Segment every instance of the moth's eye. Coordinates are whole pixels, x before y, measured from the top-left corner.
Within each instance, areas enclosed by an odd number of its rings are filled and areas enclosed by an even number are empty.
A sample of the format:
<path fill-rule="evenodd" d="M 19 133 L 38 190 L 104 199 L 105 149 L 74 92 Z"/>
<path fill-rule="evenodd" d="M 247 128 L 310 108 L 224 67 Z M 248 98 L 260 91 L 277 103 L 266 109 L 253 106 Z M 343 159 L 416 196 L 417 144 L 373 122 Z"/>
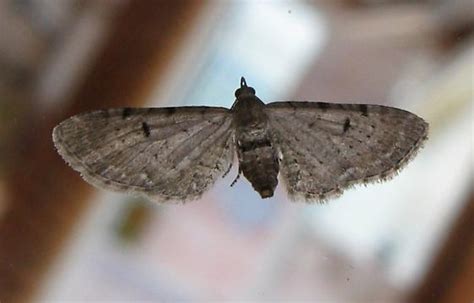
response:
<path fill-rule="evenodd" d="M 255 95 L 256 92 L 254 88 L 250 87 L 247 88 L 251 91 L 251 93 Z"/>
<path fill-rule="evenodd" d="M 235 97 L 238 98 L 238 97 L 241 93 L 241 88 L 240 88 L 236 90 L 235 93 Z"/>

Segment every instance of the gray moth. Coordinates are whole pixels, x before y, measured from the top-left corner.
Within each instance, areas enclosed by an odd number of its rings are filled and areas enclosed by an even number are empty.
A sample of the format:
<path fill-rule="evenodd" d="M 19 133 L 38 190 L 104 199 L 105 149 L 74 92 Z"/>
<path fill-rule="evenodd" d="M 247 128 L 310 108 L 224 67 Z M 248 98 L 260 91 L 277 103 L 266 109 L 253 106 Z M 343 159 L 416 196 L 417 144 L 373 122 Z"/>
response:
<path fill-rule="evenodd" d="M 218 178 L 228 173 L 237 154 L 239 168 L 237 177 L 243 174 L 262 198 L 272 197 L 278 182 L 278 174 L 285 185 L 290 199 L 297 201 L 320 202 L 341 194 L 343 190 L 355 184 L 388 179 L 398 172 L 415 154 L 427 138 L 428 124 L 421 118 L 407 111 L 386 106 L 359 104 L 342 104 L 319 102 L 276 102 L 264 104 L 242 76 L 240 86 L 235 92 L 236 99 L 231 109 L 216 107 L 196 106 L 157 108 L 121 108 L 101 110 L 76 115 L 60 123 L 53 131 L 53 141 L 59 153 L 72 168 L 79 172 L 86 181 L 100 188 L 116 191 L 143 194 L 158 202 L 196 200 L 213 185 Z"/>

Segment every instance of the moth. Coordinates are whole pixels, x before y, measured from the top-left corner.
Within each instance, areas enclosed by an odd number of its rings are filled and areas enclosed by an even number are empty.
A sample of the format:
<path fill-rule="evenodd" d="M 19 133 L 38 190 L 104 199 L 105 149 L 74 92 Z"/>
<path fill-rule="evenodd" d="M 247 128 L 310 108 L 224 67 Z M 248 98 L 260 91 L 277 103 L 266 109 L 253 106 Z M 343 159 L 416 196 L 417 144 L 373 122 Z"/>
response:
<path fill-rule="evenodd" d="M 99 110 L 74 116 L 60 123 L 53 131 L 53 141 L 60 155 L 91 184 L 103 189 L 142 194 L 158 202 L 196 200 L 213 185 L 218 177 L 226 175 L 230 170 L 236 154 L 238 159 L 238 178 L 242 173 L 262 198 L 272 197 L 277 186 L 279 174 L 286 187 L 289 198 L 296 201 L 321 202 L 338 195 L 354 184 L 388 179 L 397 173 L 415 154 L 427 138 L 429 124 L 421 118 L 407 111 L 387 106 L 359 104 L 342 104 L 319 102 L 274 102 L 265 104 L 256 95 L 254 88 L 247 86 L 246 80 L 242 76 L 239 87 L 235 92 L 236 99 L 231 108 L 196 106 L 156 108 L 122 108 Z"/>

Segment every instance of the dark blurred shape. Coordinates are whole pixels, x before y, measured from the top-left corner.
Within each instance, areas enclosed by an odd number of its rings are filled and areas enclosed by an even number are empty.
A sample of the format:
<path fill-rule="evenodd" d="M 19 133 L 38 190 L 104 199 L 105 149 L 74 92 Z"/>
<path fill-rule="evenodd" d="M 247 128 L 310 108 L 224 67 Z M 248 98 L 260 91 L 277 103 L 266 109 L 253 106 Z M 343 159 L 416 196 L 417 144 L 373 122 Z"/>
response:
<path fill-rule="evenodd" d="M 42 278 L 47 268 L 54 259 L 75 223 L 87 206 L 87 197 L 91 192 L 90 187 L 81 181 L 78 175 L 65 165 L 53 148 L 51 141 L 51 130 L 58 122 L 71 115 L 98 107 L 127 106 L 137 106 L 141 104 L 162 69 L 166 68 L 167 64 L 183 35 L 189 28 L 189 24 L 200 8 L 200 4 L 193 1 L 131 1 L 123 3 L 97 59 L 88 70 L 85 80 L 71 99 L 69 108 L 61 108 L 57 115 L 43 112 L 41 116 L 33 107 L 28 115 L 23 115 L 23 120 L 16 122 L 19 127 L 14 129 L 14 135 L 6 145 L 11 147 L 10 169 L 6 177 L 6 186 L 10 199 L 5 206 L 0 222 L 0 301 L 5 302 L 22 302 L 31 300 L 34 293 L 41 284 Z M 24 102 L 31 105 L 35 101 L 30 99 Z"/>
<path fill-rule="evenodd" d="M 439 28 L 438 29 L 443 36 L 442 41 L 446 47 L 456 47 L 461 42 L 472 36 L 474 29 L 474 5 L 472 1 L 468 0 L 452 0 L 448 1 L 441 1 L 438 11 L 437 16 Z"/>
<path fill-rule="evenodd" d="M 446 237 L 447 240 L 437 255 L 423 282 L 412 294 L 409 302 L 423 302 L 440 303 L 463 302 L 471 302 L 474 298 L 474 289 L 473 287 L 474 279 L 474 194 L 472 191 L 465 201 L 466 207 L 456 220 L 454 225 L 449 233 Z"/>
<path fill-rule="evenodd" d="M 116 228 L 116 232 L 118 239 L 122 242 L 126 243 L 135 242 L 139 237 L 142 233 L 144 229 L 150 218 L 151 207 L 148 201 L 142 198 L 135 198 L 130 201 L 127 206 L 123 211 L 117 224 Z"/>

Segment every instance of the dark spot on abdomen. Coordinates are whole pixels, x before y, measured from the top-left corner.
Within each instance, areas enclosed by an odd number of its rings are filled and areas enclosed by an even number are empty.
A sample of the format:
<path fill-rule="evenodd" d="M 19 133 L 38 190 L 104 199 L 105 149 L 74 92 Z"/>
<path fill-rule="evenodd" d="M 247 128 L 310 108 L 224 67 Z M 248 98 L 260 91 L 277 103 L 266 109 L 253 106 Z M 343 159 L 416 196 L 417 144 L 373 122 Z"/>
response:
<path fill-rule="evenodd" d="M 264 138 L 260 140 L 258 140 L 243 142 L 240 148 L 243 151 L 241 152 L 246 152 L 252 150 L 259 149 L 257 148 L 272 146 L 272 145 L 269 139 L 268 138 Z"/>

